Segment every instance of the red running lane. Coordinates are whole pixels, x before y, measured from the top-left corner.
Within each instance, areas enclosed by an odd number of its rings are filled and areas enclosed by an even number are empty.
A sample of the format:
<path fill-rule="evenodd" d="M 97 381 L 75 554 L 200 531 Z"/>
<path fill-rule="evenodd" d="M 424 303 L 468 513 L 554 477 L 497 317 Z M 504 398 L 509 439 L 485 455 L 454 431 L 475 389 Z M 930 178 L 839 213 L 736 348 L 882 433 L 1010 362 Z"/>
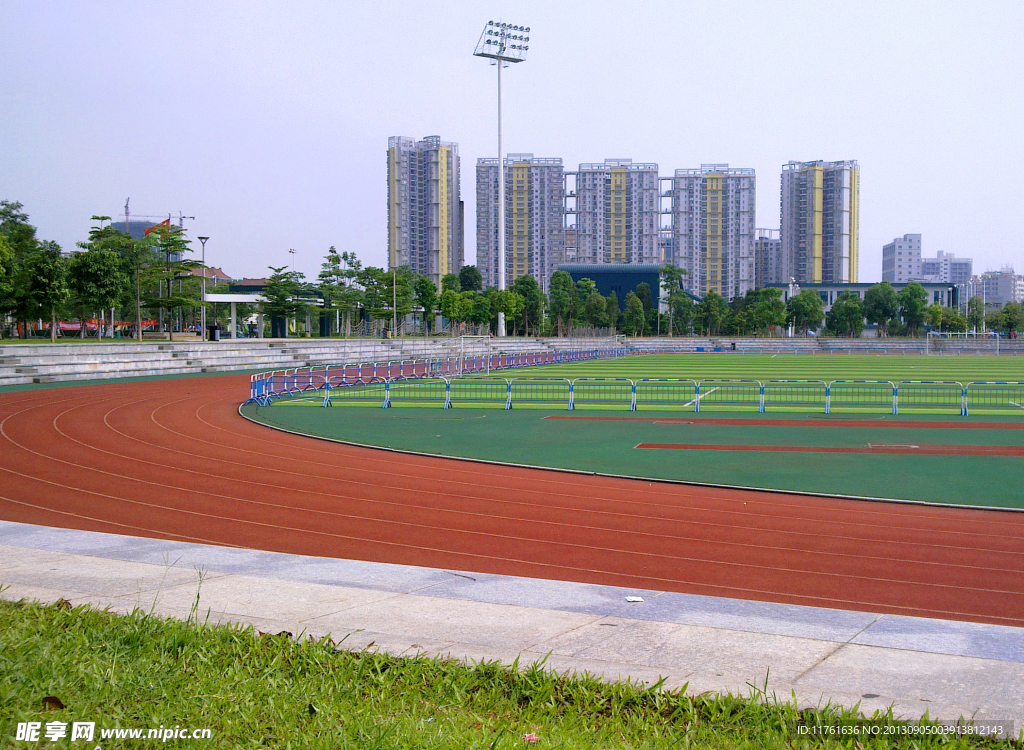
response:
<path fill-rule="evenodd" d="M 29 523 L 285 552 L 789 603 L 1024 626 L 1024 513 L 878 503 L 611 478 L 396 453 L 343 445 L 275 431 L 240 418 L 236 407 L 249 390 L 247 375 L 96 385 L 0 394 L 0 518 Z"/>
<path fill-rule="evenodd" d="M 638 449 L 661 450 L 695 450 L 757 452 L 828 453 L 855 454 L 930 455 L 960 455 L 985 456 L 1024 457 L 1024 446 L 993 446 L 925 444 L 918 445 L 902 444 L 869 444 L 865 446 L 847 447 L 837 446 L 783 446 L 761 445 L 710 444 L 653 443 L 641 443 L 635 446 Z"/>

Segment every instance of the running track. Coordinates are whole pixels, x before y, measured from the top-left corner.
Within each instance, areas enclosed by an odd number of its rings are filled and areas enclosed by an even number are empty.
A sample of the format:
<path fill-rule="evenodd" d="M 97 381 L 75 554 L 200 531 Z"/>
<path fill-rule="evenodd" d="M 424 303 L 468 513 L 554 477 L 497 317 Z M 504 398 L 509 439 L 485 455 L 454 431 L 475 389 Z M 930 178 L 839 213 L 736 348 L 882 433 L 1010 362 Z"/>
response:
<path fill-rule="evenodd" d="M 11 521 L 296 553 L 810 605 L 1024 626 L 1024 513 L 889 504 L 623 480 L 407 455 L 330 443 L 273 431 L 240 418 L 236 407 L 248 392 L 248 376 L 215 377 L 96 385 L 0 394 L 0 518 Z"/>

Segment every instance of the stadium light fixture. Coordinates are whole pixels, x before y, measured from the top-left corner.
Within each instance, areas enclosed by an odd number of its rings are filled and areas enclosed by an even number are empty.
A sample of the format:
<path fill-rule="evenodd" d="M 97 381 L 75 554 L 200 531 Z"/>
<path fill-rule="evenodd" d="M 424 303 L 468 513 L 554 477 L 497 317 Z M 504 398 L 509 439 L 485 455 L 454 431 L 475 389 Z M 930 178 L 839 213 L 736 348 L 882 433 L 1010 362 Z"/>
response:
<path fill-rule="evenodd" d="M 501 71 L 506 65 L 525 61 L 528 50 L 530 28 L 497 21 L 488 21 L 482 32 L 474 52 L 475 56 L 493 59 L 497 67 L 498 137 L 498 174 L 499 180 L 498 215 L 498 290 L 506 290 L 505 265 L 505 198 L 504 161 L 502 147 Z M 503 311 L 498 314 L 498 336 L 506 336 L 505 317 Z"/>

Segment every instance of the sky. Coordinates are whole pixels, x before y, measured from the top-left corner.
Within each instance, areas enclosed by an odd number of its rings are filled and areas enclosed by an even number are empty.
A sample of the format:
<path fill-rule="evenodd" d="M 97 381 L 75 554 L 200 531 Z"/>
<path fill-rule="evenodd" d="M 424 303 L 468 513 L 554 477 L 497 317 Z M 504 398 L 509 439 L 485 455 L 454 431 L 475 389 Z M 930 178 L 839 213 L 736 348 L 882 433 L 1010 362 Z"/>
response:
<path fill-rule="evenodd" d="M 485 24 L 493 19 L 531 27 L 528 59 L 503 73 L 504 151 L 562 158 L 567 168 L 615 157 L 659 164 L 661 175 L 711 162 L 757 170 L 757 227 L 779 228 L 780 166 L 791 160 L 858 160 L 861 168 L 860 279 L 880 280 L 882 245 L 906 233 L 922 233 L 924 256 L 940 250 L 974 258 L 975 273 L 1011 264 L 1024 273 L 1024 2 L 766 0 L 762 2 L 661 0 L 375 2 L 108 0 L 4 0 L 0 5 L 0 199 L 21 201 L 40 237 L 70 248 L 87 236 L 93 214 L 120 217 L 129 196 L 132 216 L 184 216 L 189 237 L 207 235 L 206 261 L 235 277 L 266 275 L 268 267 L 290 265 L 314 278 L 329 246 L 356 252 L 366 265 L 387 265 L 387 137 L 436 135 L 459 144 L 468 262 L 475 260 L 475 162 L 496 155 L 496 69 L 471 53 Z"/>

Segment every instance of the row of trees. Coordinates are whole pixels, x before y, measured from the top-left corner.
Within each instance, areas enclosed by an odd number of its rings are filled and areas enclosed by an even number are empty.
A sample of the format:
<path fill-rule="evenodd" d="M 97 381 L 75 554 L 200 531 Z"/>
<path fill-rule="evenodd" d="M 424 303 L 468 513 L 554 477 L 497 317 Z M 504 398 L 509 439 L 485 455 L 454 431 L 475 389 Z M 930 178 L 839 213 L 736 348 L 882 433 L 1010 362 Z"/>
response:
<path fill-rule="evenodd" d="M 364 266 L 354 253 L 329 248 L 316 281 L 308 282 L 300 272 L 273 266 L 265 292 L 264 311 L 274 318 L 322 315 L 344 317 L 343 331 L 347 336 L 354 323 L 369 318 L 393 324 L 415 310 L 420 311 L 425 333 L 432 332 L 441 316 L 449 321 L 453 333 L 470 325 L 496 331 L 499 314 L 504 313 L 510 334 L 564 336 L 581 326 L 612 329 L 633 336 L 697 333 L 703 335 L 764 335 L 789 325 L 802 334 L 823 327 L 834 336 L 859 336 L 866 322 L 877 325 L 879 335 L 920 335 L 926 323 L 942 331 L 997 329 L 1015 331 L 1024 329 L 1024 312 L 1016 302 L 987 314 L 980 298 L 970 299 L 966 314 L 928 302 L 927 290 L 913 281 L 898 293 L 886 281 L 869 288 L 862 299 L 853 292 L 842 292 L 826 316 L 820 294 L 808 289 L 784 303 L 779 289 L 755 289 L 729 302 L 712 290 L 699 302 L 684 291 L 685 271 L 672 265 L 661 268 L 661 283 L 668 313 L 659 314 L 650 285 L 641 283 L 620 302 L 614 291 L 603 297 L 592 279 L 573 280 L 566 271 L 555 271 L 546 297 L 534 277 L 521 275 L 507 290 L 484 289 L 480 272 L 473 265 L 442 277 L 440 291 L 431 279 L 404 267 L 393 271 Z M 192 273 L 201 264 L 188 258 L 189 242 L 177 227 L 165 226 L 138 240 L 109 226 L 110 217 L 96 216 L 87 241 L 78 244 L 81 251 L 66 258 L 55 243 L 39 240 L 20 203 L 0 201 L 0 314 L 24 324 L 39 319 L 49 320 L 52 340 L 60 317 L 103 318 L 105 311 L 128 312 L 140 339 L 144 311 L 168 332 L 201 309 L 201 280 Z"/>
<path fill-rule="evenodd" d="M 13 318 L 22 328 L 39 319 L 48 321 L 52 340 L 56 340 L 59 319 L 68 316 L 82 320 L 105 317 L 105 311 L 129 309 L 135 322 L 135 330 L 141 338 L 143 309 L 160 317 L 161 325 L 170 326 L 170 318 L 199 306 L 198 282 L 190 272 L 200 264 L 187 258 L 189 242 L 178 228 L 167 226 L 143 239 L 135 239 L 109 226 L 110 217 L 92 216 L 99 223 L 91 228 L 88 240 L 78 244 L 82 251 L 66 257 L 57 243 L 38 239 L 21 203 L 0 200 L 0 316 Z M 97 335 L 102 337 L 102 325 L 97 324 Z"/>

